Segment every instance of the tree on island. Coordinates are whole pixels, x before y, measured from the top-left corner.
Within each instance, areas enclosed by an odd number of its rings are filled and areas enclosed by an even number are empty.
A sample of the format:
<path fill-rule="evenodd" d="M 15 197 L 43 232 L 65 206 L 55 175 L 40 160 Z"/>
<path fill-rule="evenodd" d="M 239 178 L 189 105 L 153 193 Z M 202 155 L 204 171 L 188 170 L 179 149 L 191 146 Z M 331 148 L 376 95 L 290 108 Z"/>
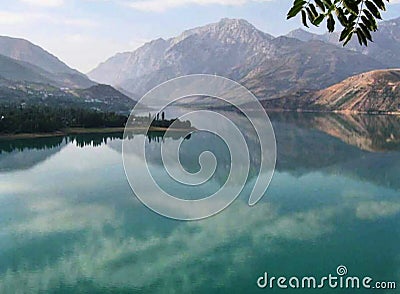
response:
<path fill-rule="evenodd" d="M 302 0 L 295 0 L 292 7 L 288 13 L 287 19 L 293 18 L 300 13 L 303 25 L 309 28 L 309 23 L 318 27 L 326 18 L 327 22 L 327 28 L 329 32 L 333 32 L 338 21 L 342 29 L 339 40 L 344 46 L 356 35 L 360 44 L 367 46 L 369 42 L 373 42 L 372 33 L 378 30 L 377 19 L 382 19 L 381 12 L 387 9 L 383 0 Z"/>

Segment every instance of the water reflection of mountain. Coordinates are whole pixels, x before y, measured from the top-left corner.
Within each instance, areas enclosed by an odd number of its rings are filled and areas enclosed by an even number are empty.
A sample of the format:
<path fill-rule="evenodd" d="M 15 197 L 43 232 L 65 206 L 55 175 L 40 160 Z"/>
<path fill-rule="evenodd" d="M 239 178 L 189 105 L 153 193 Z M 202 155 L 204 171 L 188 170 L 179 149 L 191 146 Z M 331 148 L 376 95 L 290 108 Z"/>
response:
<path fill-rule="evenodd" d="M 400 150 L 400 116 L 347 114 L 325 114 L 303 113 L 273 113 L 269 115 L 274 122 L 288 123 L 299 127 L 303 127 L 321 130 L 325 133 L 337 138 L 348 144 L 367 151 L 375 152 L 379 152 L 395 150 Z"/>
<path fill-rule="evenodd" d="M 400 175 L 400 156 L 396 150 L 400 150 L 400 118 L 392 116 L 369 116 L 361 115 L 355 116 L 291 113 L 272 113 L 270 116 L 274 127 L 277 143 L 277 170 L 299 176 L 315 171 L 319 171 L 332 174 L 342 173 L 352 177 L 360 178 L 384 186 L 399 189 L 398 173 Z M 43 139 L 0 141 L 0 171 L 24 169 L 29 168 L 45 160 L 58 152 L 68 144 L 74 144 L 79 147 L 105 145 L 121 153 L 122 147 L 122 134 L 91 134 Z M 181 153 L 182 161 L 189 170 L 198 170 L 198 155 L 205 150 L 210 150 L 207 146 L 210 142 L 201 134 L 193 134 L 189 140 L 185 140 L 187 148 L 182 148 Z M 147 135 L 147 144 L 152 146 L 149 150 L 153 163 L 160 162 L 159 146 L 169 141 L 182 139 L 182 134 L 177 133 L 166 139 L 163 132 L 152 132 Z M 260 161 L 256 135 L 250 130 L 245 134 L 251 155 L 251 164 L 250 177 L 256 177 Z M 229 167 L 229 158 L 221 156 L 220 162 L 222 166 Z M 217 181 L 223 181 L 226 177 L 226 173 L 216 176 Z M 213 151 L 223 153 L 225 149 L 215 147 Z M 139 133 L 132 136 L 144 136 Z"/>
<path fill-rule="evenodd" d="M 63 137 L 54 137 L 52 138 L 26 139 L 27 140 L 14 140 L 0 141 L 0 172 L 24 169 L 30 168 L 47 159 L 58 152 L 68 143 Z"/>
<path fill-rule="evenodd" d="M 398 118 L 389 116 L 352 116 L 291 113 L 275 113 L 270 116 L 274 127 L 277 143 L 277 171 L 290 173 L 296 176 L 301 176 L 311 172 L 318 171 L 331 174 L 346 174 L 350 177 L 358 178 L 372 182 L 379 185 L 399 189 L 400 185 L 398 178 L 400 171 L 400 159 L 398 151 L 399 146 L 396 140 L 399 130 L 397 126 Z M 200 134 L 194 133 L 191 140 L 191 148 L 181 148 L 180 153 L 182 163 L 186 163 L 185 167 L 196 170 L 198 166 L 198 156 L 201 150 L 208 150 L 207 145 L 211 142 Z M 248 130 L 245 134 L 251 156 L 250 178 L 257 176 L 260 163 L 259 151 L 254 131 Z M 161 165 L 160 148 L 153 147 L 148 149 L 150 162 Z M 218 156 L 218 147 L 216 156 L 222 166 L 229 166 L 230 162 L 225 156 Z M 218 174 L 218 169 L 215 178 L 218 182 L 226 179 L 226 174 Z M 161 145 L 161 142 L 153 141 L 149 144 Z"/>
<path fill-rule="evenodd" d="M 400 189 L 400 181 L 397 180 L 400 173 L 400 157 L 399 152 L 394 151 L 384 152 L 371 152 L 360 149 L 339 139 L 314 128 L 299 127 L 294 124 L 283 122 L 274 122 L 278 148 L 278 153 L 277 170 L 283 172 L 288 172 L 297 176 L 301 176 L 310 172 L 318 171 L 331 174 L 346 174 L 347 176 L 362 179 L 383 186 L 398 189 Z"/>
<path fill-rule="evenodd" d="M 50 138 L 29 139 L 19 140 L 10 140 L 0 141 L 0 155 L 6 153 L 17 151 L 24 151 L 30 149 L 40 150 L 51 149 L 60 146 L 65 139 L 62 137 L 52 137 Z"/>
<path fill-rule="evenodd" d="M 10 171 L 24 169 L 28 169 L 42 162 L 63 149 L 66 145 L 71 144 L 82 148 L 88 146 L 96 147 L 109 144 L 113 141 L 116 142 L 121 142 L 124 133 L 109 133 L 107 134 L 85 134 L 71 135 L 63 137 L 56 137 L 29 139 L 5 140 L 0 142 L 0 172 L 5 171 Z M 149 142 L 160 142 L 164 140 L 164 132 L 148 132 L 147 137 Z M 182 138 L 182 134 L 170 132 L 169 136 L 175 140 Z M 117 149 L 118 153 L 122 149 Z M 186 139 L 191 138 L 188 135 Z M 138 134 L 143 135 L 138 132 Z"/>
<path fill-rule="evenodd" d="M 46 160 L 60 151 L 69 144 L 74 144 L 79 147 L 91 146 L 96 147 L 118 138 L 122 139 L 122 134 L 85 134 L 83 135 L 74 135 L 63 137 L 56 137 L 44 138 L 28 139 L 10 140 L 0 141 L 0 172 L 5 171 L 11 171 L 15 170 L 28 169 Z"/>
<path fill-rule="evenodd" d="M 350 177 L 361 179 L 382 186 L 396 189 L 400 189 L 400 182 L 398 178 L 400 171 L 400 158 L 399 154 L 400 146 L 399 138 L 400 128 L 400 118 L 392 116 L 370 116 L 362 115 L 356 116 L 280 113 L 276 113 L 271 116 L 276 134 L 278 149 L 278 155 L 277 170 L 290 172 L 292 174 L 300 176 L 309 172 L 319 171 L 331 174 L 344 174 Z"/>

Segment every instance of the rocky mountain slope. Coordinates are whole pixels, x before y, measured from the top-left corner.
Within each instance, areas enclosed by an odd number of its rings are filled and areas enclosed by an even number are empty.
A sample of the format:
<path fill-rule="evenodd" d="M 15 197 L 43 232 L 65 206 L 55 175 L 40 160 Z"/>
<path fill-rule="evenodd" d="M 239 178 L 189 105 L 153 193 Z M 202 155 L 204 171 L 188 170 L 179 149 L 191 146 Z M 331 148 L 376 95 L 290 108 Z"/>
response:
<path fill-rule="evenodd" d="M 339 83 L 322 90 L 304 93 L 299 92 L 293 95 L 278 99 L 266 100 L 262 101 L 263 106 L 268 109 L 315 110 L 349 112 L 400 112 L 400 70 L 378 70 L 365 73 L 348 78 Z"/>
<path fill-rule="evenodd" d="M 0 76 L 3 80 L 3 83 L 8 80 L 9 81 L 24 81 L 40 83 L 57 83 L 46 77 L 46 72 L 42 69 L 28 63 L 12 59 L 2 55 L 0 55 Z"/>
<path fill-rule="evenodd" d="M 187 74 L 204 73 L 221 75 L 243 83 L 251 89 L 260 98 L 269 98 L 280 97 L 299 90 L 310 89 L 320 89 L 336 83 L 349 76 L 374 69 L 386 68 L 384 64 L 360 53 L 344 49 L 328 43 L 319 41 L 305 42 L 292 38 L 284 37 L 275 38 L 257 29 L 245 20 L 231 19 L 224 19 L 219 22 L 186 31 L 177 37 L 166 40 L 158 39 L 144 45 L 135 51 L 118 54 L 100 65 L 89 73 L 89 77 L 96 81 L 123 88 L 139 97 L 155 86 L 171 78 Z"/>
<path fill-rule="evenodd" d="M 110 86 L 108 85 L 100 84 L 84 89 L 77 89 L 70 92 L 82 99 L 85 99 L 85 101 L 96 102 L 104 105 L 108 105 L 108 109 L 113 110 L 119 109 L 121 110 L 126 109 L 130 111 L 132 107 L 137 103 L 127 96 Z"/>
<path fill-rule="evenodd" d="M 136 102 L 110 86 L 104 85 L 96 85 L 86 89 L 61 89 L 47 84 L 20 82 L 10 82 L 6 85 L 0 85 L 0 105 L 21 105 L 21 107 L 36 106 L 46 106 L 58 108 L 77 108 L 97 110 L 109 112 L 129 113 Z"/>
<path fill-rule="evenodd" d="M 280 37 L 271 41 L 272 45 L 280 52 L 273 58 L 264 60 L 250 71 L 240 82 L 254 93 L 259 98 L 270 98 L 284 97 L 299 91 L 322 89 L 338 82 L 352 75 L 378 68 L 384 67 L 382 64 L 368 57 L 358 53 L 342 49 L 332 45 L 319 41 L 302 42 L 297 40 L 285 37 Z"/>
<path fill-rule="evenodd" d="M 183 32 L 180 36 L 166 40 L 158 39 L 148 43 L 133 52 L 118 54 L 111 58 L 89 73 L 89 77 L 96 81 L 121 87 L 134 94 L 141 95 L 158 84 L 168 79 L 187 74 L 196 73 L 207 73 L 228 76 L 237 68 L 243 65 L 254 67 L 258 61 L 270 55 L 272 49 L 269 42 L 273 37 L 258 30 L 245 20 L 224 19 L 217 23 L 208 25 Z"/>
<path fill-rule="evenodd" d="M 0 37 L 0 103 L 13 104 L 41 105 L 59 107 L 77 107 L 102 110 L 103 111 L 129 112 L 136 102 L 112 87 L 105 85 L 100 85 L 90 80 L 84 75 L 75 70 L 71 69 L 57 58 L 41 48 L 25 40 L 6 37 Z"/>
<path fill-rule="evenodd" d="M 41 69 L 40 74 L 47 80 L 53 81 L 55 83 L 60 84 L 66 87 L 81 88 L 89 87 L 95 84 L 84 75 L 76 70 L 72 69 L 53 55 L 36 45 L 26 40 L 22 39 L 0 36 L 0 55 L 8 57 L 14 60 L 23 62 L 25 65 L 28 63 L 37 68 L 35 69 Z"/>
<path fill-rule="evenodd" d="M 400 111 L 400 70 L 382 70 L 378 71 L 374 71 L 358 75 L 347 79 L 340 83 L 323 90 L 316 92 L 312 97 L 316 105 L 320 105 L 332 110 L 347 111 Z"/>
<path fill-rule="evenodd" d="M 400 44 L 400 17 L 395 19 L 384 21 L 379 24 L 379 30 L 373 34 L 374 42 L 369 43 L 368 47 L 360 46 L 357 40 L 352 40 L 346 47 L 347 49 L 364 54 L 365 55 L 373 58 L 383 64 L 389 67 L 400 67 Z M 313 40 L 319 40 L 342 47 L 342 44 L 339 44 L 339 33 L 328 34 L 319 35 L 311 33 L 301 29 L 298 29 L 291 32 L 286 36 L 307 42 Z"/>

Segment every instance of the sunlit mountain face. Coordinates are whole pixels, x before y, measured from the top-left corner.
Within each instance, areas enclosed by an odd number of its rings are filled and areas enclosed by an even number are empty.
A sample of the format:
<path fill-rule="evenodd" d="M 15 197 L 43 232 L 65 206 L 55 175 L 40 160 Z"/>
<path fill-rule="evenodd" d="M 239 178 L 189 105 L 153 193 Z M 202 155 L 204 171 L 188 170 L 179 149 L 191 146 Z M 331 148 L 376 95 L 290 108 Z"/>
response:
<path fill-rule="evenodd" d="M 347 50 L 330 43 L 312 40 L 305 42 L 284 36 L 274 37 L 259 30 L 247 21 L 239 19 L 223 19 L 217 23 L 212 24 L 186 31 L 176 37 L 165 40 L 157 39 L 147 43 L 133 52 L 119 53 L 102 63 L 88 74 L 90 78 L 98 82 L 110 84 L 123 89 L 139 97 L 159 84 L 173 78 L 184 75 L 204 73 L 221 75 L 242 83 L 247 87 L 260 99 L 269 99 L 283 96 L 298 91 L 324 88 L 355 74 L 375 69 L 387 68 L 387 65 L 371 57 L 355 51 Z"/>

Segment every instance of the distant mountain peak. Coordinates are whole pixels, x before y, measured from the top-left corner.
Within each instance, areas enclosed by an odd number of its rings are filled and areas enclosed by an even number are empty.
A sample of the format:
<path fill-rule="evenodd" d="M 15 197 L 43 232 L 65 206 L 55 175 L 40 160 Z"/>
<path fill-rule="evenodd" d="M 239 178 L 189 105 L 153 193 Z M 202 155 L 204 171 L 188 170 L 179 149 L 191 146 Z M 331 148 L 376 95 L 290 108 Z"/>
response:
<path fill-rule="evenodd" d="M 247 21 L 243 19 L 233 19 L 225 18 L 217 22 L 185 31 L 176 37 L 165 40 L 160 38 L 147 43 L 133 52 L 115 55 L 89 73 L 90 77 L 98 82 L 111 84 L 125 89 L 136 94 L 144 94 L 142 89 L 150 87 L 147 82 L 153 85 L 161 79 L 174 77 L 178 74 L 203 73 L 213 73 L 225 74 L 241 64 L 248 63 L 246 59 L 257 53 L 265 53 L 268 49 L 268 43 L 274 37 L 259 30 Z M 216 63 L 208 62 L 218 53 L 223 60 Z M 146 87 L 130 82 L 142 77 Z M 160 71 L 160 76 L 153 81 L 149 75 Z"/>
<path fill-rule="evenodd" d="M 293 30 L 286 35 L 288 37 L 297 39 L 305 42 L 316 39 L 320 38 L 322 36 L 315 34 L 311 33 L 301 28 L 300 28 Z"/>
<path fill-rule="evenodd" d="M 94 84 L 93 82 L 89 80 L 86 76 L 75 70 L 69 67 L 55 56 L 37 45 L 34 44 L 29 41 L 24 39 L 5 36 L 0 36 L 0 54 L 16 61 L 27 63 L 30 70 L 32 70 L 32 66 L 36 67 L 34 70 L 38 75 L 46 76 L 46 80 L 56 82 L 55 85 L 62 85 L 70 87 L 87 87 Z M 32 76 L 31 72 L 28 76 Z"/>
<path fill-rule="evenodd" d="M 248 22 L 248 21 L 244 19 L 230 18 L 222 18 L 219 22 L 219 23 L 224 24 L 243 24 L 252 26 L 252 24 Z"/>
<path fill-rule="evenodd" d="M 70 68 L 64 63 L 55 56 L 42 48 L 40 46 L 36 45 L 25 39 L 6 36 L 0 36 L 0 54 L 18 60 L 31 63 L 32 64 L 41 67 L 49 72 L 56 73 L 66 72 L 64 73 L 76 73 L 76 71 Z M 44 64 L 44 59 L 45 57 L 48 64 Z"/>
<path fill-rule="evenodd" d="M 217 22 L 187 30 L 175 37 L 166 40 L 160 39 L 147 43 L 133 52 L 116 55 L 89 73 L 90 77 L 98 82 L 110 84 L 134 94 L 138 98 L 156 85 L 178 76 L 203 73 L 216 74 L 230 78 L 243 83 L 251 89 L 257 95 L 264 98 L 279 97 L 298 90 L 312 90 L 324 88 L 352 75 L 369 70 L 387 67 L 383 62 L 379 62 L 369 54 L 354 50 L 346 50 L 331 41 L 327 36 L 314 34 L 300 29 L 293 31 L 287 35 L 276 38 L 258 29 L 246 20 L 225 18 Z M 387 60 L 393 60 L 397 56 L 387 54 Z M 389 37 L 395 36 L 396 28 Z M 337 39 L 332 33 L 330 37 Z"/>
<path fill-rule="evenodd" d="M 217 25 L 221 27 L 226 27 L 235 28 L 240 27 L 244 28 L 246 27 L 252 29 L 256 29 L 254 25 L 251 24 L 251 23 L 244 19 L 237 19 L 227 18 L 223 18 L 218 22 L 214 24 Z"/>
<path fill-rule="evenodd" d="M 273 39 L 274 37 L 270 35 L 259 30 L 254 26 L 246 20 L 242 19 L 223 18 L 220 21 L 202 26 L 187 30 L 178 36 L 170 39 L 171 45 L 177 44 L 183 40 L 194 35 L 205 36 L 209 36 L 210 38 L 217 39 L 224 42 L 231 43 L 247 41 L 250 41 L 250 37 L 254 40 L 258 40 L 262 39 L 269 40 Z"/>
<path fill-rule="evenodd" d="M 255 28 L 251 23 L 244 19 L 228 18 L 223 18 L 216 22 L 197 27 L 187 30 L 184 32 L 199 31 L 205 30 L 215 27 L 213 28 L 242 27 Z"/>

